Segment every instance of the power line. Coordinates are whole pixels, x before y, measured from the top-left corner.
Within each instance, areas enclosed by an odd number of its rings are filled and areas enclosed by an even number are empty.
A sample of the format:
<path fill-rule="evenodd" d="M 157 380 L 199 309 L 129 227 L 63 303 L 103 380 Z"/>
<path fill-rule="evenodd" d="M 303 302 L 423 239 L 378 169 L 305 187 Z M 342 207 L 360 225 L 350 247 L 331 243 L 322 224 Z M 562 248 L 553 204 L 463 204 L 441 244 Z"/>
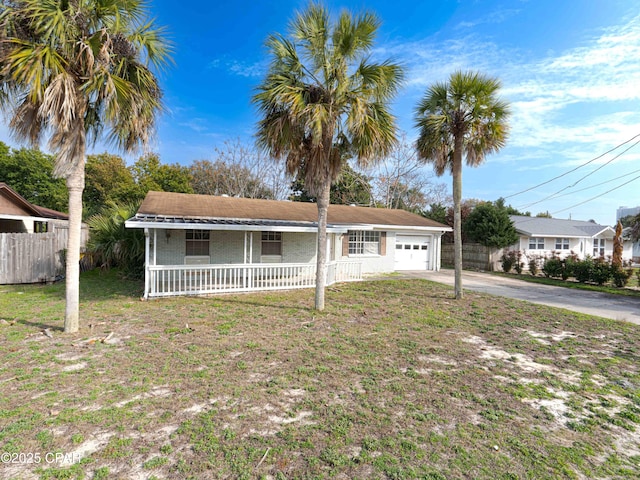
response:
<path fill-rule="evenodd" d="M 633 148 L 640 143 L 640 139 L 623 151 L 618 154 L 608 161 L 592 171 L 582 177 L 573 183 L 573 184 L 563 188 L 550 195 L 530 204 L 518 208 L 527 208 L 531 206 L 542 202 L 551 199 L 560 197 L 568 194 L 575 193 L 585 190 L 586 189 L 582 189 L 562 195 L 558 195 L 564 191 L 572 188 L 585 179 L 594 173 L 601 169 L 615 160 Z M 613 179 L 606 182 L 589 187 L 585 188 L 588 189 L 606 183 L 615 179 Z M 617 180 L 627 175 L 624 175 L 620 177 L 616 177 Z"/>
<path fill-rule="evenodd" d="M 640 174 L 630 180 L 609 190 L 589 199 L 579 203 L 563 209 L 552 213 L 552 215 L 554 214 L 563 212 L 584 204 L 599 198 L 632 182 L 640 178 Z"/>
<path fill-rule="evenodd" d="M 639 137 L 640 137 L 640 133 L 635 135 L 631 138 L 596 157 L 568 171 L 541 183 L 516 193 L 503 197 L 503 198 L 507 199 L 512 197 L 517 196 L 535 189 L 541 186 L 545 185 L 565 176 L 585 166 L 590 164 L 599 159 L 628 143 Z"/>

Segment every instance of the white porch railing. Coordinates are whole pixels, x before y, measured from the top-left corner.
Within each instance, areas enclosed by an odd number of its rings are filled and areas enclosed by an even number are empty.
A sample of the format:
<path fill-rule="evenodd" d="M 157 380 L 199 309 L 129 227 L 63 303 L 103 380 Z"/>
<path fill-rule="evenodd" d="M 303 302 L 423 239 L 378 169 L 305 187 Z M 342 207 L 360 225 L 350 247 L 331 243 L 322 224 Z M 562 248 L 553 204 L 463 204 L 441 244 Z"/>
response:
<path fill-rule="evenodd" d="M 157 297 L 187 295 L 201 295 L 221 293 L 293 289 L 315 287 L 316 264 L 235 264 L 213 265 L 150 265 L 147 270 L 149 291 L 147 297 Z M 327 266 L 327 286 L 337 282 L 355 281 L 362 280 L 362 264 L 358 262 L 330 262 Z"/>

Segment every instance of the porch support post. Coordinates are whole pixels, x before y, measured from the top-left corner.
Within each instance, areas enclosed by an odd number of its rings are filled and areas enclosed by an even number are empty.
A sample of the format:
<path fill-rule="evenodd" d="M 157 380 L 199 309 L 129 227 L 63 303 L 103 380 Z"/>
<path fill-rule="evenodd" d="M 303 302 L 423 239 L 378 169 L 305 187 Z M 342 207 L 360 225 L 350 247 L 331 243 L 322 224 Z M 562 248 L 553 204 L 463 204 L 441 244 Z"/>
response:
<path fill-rule="evenodd" d="M 434 235 L 434 241 L 435 249 L 434 247 L 435 253 L 435 258 L 434 271 L 439 271 L 441 267 L 441 248 L 442 234 L 438 235 Z"/>
<path fill-rule="evenodd" d="M 145 241 L 145 275 L 144 296 L 144 300 L 148 299 L 149 295 L 149 287 L 150 275 L 149 262 L 150 246 L 149 229 L 145 227 L 144 231 Z M 154 242 L 154 249 L 155 247 L 155 240 Z"/>
<path fill-rule="evenodd" d="M 153 229 L 154 233 L 153 244 L 154 247 L 153 252 L 153 265 L 157 265 L 157 229 Z"/>
<path fill-rule="evenodd" d="M 247 255 L 248 237 L 248 233 L 246 230 L 244 233 L 244 240 L 243 259 L 243 263 L 246 264 L 247 262 Z"/>

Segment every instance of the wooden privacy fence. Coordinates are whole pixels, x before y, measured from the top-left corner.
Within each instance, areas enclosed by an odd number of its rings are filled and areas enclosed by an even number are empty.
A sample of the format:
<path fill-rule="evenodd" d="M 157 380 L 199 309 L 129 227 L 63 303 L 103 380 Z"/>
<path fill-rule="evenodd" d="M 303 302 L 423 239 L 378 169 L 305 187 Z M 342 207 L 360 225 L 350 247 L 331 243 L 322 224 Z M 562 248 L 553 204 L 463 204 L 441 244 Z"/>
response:
<path fill-rule="evenodd" d="M 61 261 L 58 246 L 58 236 L 54 233 L 1 233 L 0 238 L 0 284 L 13 284 L 47 282 L 54 281 L 57 274 L 61 272 Z"/>
<path fill-rule="evenodd" d="M 463 243 L 462 247 L 463 265 L 463 269 L 475 270 L 496 271 L 500 270 L 500 257 L 503 250 L 498 250 L 476 243 Z M 454 266 L 454 248 L 453 244 L 442 244 L 441 261 L 443 265 L 450 266 Z"/>

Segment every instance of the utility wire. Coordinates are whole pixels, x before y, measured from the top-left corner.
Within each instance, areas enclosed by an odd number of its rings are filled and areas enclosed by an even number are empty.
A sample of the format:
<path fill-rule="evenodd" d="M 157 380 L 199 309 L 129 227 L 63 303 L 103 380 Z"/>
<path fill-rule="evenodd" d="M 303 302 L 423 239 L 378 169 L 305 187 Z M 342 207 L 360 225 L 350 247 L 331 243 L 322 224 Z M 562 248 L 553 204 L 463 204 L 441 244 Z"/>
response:
<path fill-rule="evenodd" d="M 640 174 L 630 180 L 609 190 L 591 198 L 579 203 L 563 209 L 552 213 L 552 215 L 554 214 L 563 212 L 584 204 L 599 198 L 632 182 L 640 178 Z"/>
<path fill-rule="evenodd" d="M 608 161 L 579 179 L 572 184 L 559 190 L 552 194 L 537 201 L 524 206 L 518 208 L 527 208 L 533 205 L 540 203 L 544 201 L 562 196 L 569 194 L 576 193 L 584 190 L 585 189 L 578 190 L 561 195 L 560 194 L 566 190 L 572 188 L 585 179 L 594 173 L 601 169 L 615 160 L 633 148 L 640 143 L 640 139 L 630 146 L 612 158 Z M 593 186 L 588 188 L 593 188 Z"/>
<path fill-rule="evenodd" d="M 597 160 L 614 151 L 624 145 L 640 137 L 640 133 L 635 135 L 631 138 L 596 157 L 568 171 L 541 183 L 516 193 L 503 197 L 503 198 L 507 199 L 512 197 L 517 196 L 535 189 L 541 186 L 545 185 L 565 176 L 583 167 L 592 163 Z"/>
<path fill-rule="evenodd" d="M 592 185 L 570 192 L 564 193 L 558 192 L 542 199 L 531 203 L 526 205 L 517 207 L 519 209 L 525 209 L 542 202 L 546 200 L 554 199 L 577 193 L 604 185 L 636 173 L 640 172 L 640 169 L 638 169 L 602 182 L 597 184 Z"/>

